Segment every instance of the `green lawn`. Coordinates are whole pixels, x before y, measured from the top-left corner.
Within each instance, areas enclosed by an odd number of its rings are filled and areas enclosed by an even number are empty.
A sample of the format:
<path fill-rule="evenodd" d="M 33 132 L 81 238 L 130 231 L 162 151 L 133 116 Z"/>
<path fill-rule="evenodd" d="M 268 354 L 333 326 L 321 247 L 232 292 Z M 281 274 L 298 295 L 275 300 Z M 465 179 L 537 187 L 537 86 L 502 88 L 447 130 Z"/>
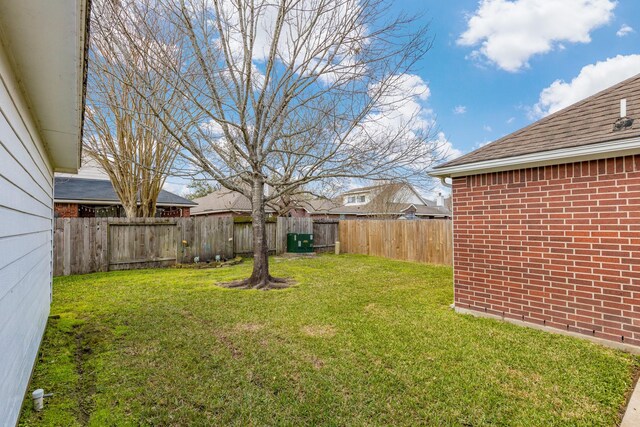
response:
<path fill-rule="evenodd" d="M 31 387 L 55 393 L 40 414 L 33 413 L 26 402 L 20 424 L 41 426 L 186 425 L 498 425 L 529 426 L 565 425 L 616 426 L 638 362 L 635 357 L 581 340 L 515 326 L 507 323 L 456 314 L 448 307 L 452 300 L 451 269 L 359 256 L 326 256 L 305 260 L 271 260 L 274 275 L 296 278 L 298 284 L 287 290 L 266 292 L 222 289 L 215 282 L 244 278 L 250 272 L 250 261 L 232 268 L 211 270 L 173 269 L 118 272 L 56 278 L 52 314 L 61 316 L 49 322 Z"/>

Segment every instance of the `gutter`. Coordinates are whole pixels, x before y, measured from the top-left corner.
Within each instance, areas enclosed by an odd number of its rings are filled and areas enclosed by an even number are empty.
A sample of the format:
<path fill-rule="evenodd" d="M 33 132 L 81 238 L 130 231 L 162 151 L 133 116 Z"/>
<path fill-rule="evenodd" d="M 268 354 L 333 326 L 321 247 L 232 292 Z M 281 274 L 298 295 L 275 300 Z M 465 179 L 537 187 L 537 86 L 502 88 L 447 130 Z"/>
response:
<path fill-rule="evenodd" d="M 640 154 L 640 136 L 627 139 L 597 143 L 576 147 L 564 148 L 504 158 L 488 160 L 458 165 L 439 167 L 428 173 L 431 177 L 440 178 L 444 182 L 444 178 L 465 176 L 504 171 L 571 163 L 583 161 L 602 159 Z"/>

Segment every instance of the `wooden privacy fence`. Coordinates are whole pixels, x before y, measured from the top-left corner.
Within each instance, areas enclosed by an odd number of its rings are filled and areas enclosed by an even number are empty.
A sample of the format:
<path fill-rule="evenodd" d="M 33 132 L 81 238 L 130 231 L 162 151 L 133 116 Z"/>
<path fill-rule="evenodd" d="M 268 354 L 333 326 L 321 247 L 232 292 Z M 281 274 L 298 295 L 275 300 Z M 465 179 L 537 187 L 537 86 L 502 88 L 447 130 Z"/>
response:
<path fill-rule="evenodd" d="M 188 218 L 76 218 L 56 219 L 54 231 L 54 276 L 105 271 L 167 266 L 177 263 L 192 263 L 197 256 L 201 262 L 212 260 L 217 255 L 223 258 L 230 258 L 236 255 L 250 255 L 253 251 L 252 222 L 236 222 L 230 217 L 192 217 Z M 337 233 L 338 222 L 314 225 L 312 218 L 278 218 L 277 222 L 267 222 L 267 242 L 270 252 L 280 254 L 286 251 L 286 234 L 291 232 L 300 233 L 320 233 L 315 243 L 322 248 L 333 247 Z M 320 226 L 326 229 L 316 229 Z M 332 226 L 334 230 L 327 230 Z"/>
<path fill-rule="evenodd" d="M 349 253 L 371 255 L 395 259 L 434 264 L 453 265 L 452 223 L 450 220 L 344 220 L 339 223 L 339 238 L 342 253 Z"/>
<path fill-rule="evenodd" d="M 193 217 L 189 218 L 158 218 L 138 219 L 116 218 L 78 218 L 56 219 L 54 231 L 54 276 L 114 270 L 167 266 L 177 263 L 192 263 L 197 256 L 201 262 L 212 260 L 218 255 L 223 258 L 251 254 L 253 250 L 252 224 L 248 222 L 236 222 L 230 217 Z M 336 240 L 341 241 L 341 251 L 345 253 L 357 253 L 427 263 L 452 265 L 452 236 L 451 221 L 437 220 L 430 221 L 370 220 L 313 220 L 309 218 L 278 218 L 277 222 L 267 222 L 267 241 L 270 252 L 280 254 L 286 252 L 286 237 L 288 233 L 305 233 L 314 235 L 314 246 L 317 251 L 332 251 Z"/>
<path fill-rule="evenodd" d="M 233 218 L 200 217 L 196 218 L 64 218 L 55 220 L 54 235 L 54 276 L 114 270 L 167 266 L 178 262 L 182 263 L 193 262 L 194 257 L 198 257 L 203 261 L 213 259 L 217 254 L 226 259 L 234 256 L 234 227 Z"/>

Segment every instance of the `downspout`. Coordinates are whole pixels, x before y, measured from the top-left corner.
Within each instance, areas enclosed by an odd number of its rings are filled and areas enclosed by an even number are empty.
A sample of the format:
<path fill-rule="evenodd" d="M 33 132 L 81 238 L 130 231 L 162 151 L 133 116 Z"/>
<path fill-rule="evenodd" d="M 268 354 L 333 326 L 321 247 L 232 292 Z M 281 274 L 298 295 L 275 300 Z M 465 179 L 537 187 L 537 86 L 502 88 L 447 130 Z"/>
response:
<path fill-rule="evenodd" d="M 441 176 L 439 177 L 442 185 L 448 188 L 452 188 L 452 183 L 450 183 L 446 182 L 446 176 Z"/>
<path fill-rule="evenodd" d="M 452 260 L 453 278 L 454 282 L 453 284 L 454 298 L 454 302 L 449 306 L 455 311 L 455 289 L 456 291 L 455 282 L 455 259 L 454 238 L 453 228 L 452 230 Z M 447 176 L 440 176 L 439 178 L 442 185 L 448 188 L 452 188 L 452 183 L 448 183 L 446 180 Z M 452 228 L 453 226 L 453 221 L 455 221 L 455 216 L 453 216 L 454 209 L 453 206 L 454 201 L 453 196 L 453 191 L 451 191 L 452 215 Z"/>

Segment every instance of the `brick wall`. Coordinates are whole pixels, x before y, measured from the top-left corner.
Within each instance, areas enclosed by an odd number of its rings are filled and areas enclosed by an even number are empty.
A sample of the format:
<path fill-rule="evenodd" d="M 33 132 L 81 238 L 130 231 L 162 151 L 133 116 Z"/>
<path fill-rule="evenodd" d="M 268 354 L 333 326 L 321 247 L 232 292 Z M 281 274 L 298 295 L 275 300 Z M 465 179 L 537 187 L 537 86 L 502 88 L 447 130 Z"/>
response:
<path fill-rule="evenodd" d="M 54 206 L 55 218 L 75 218 L 79 217 L 78 204 L 74 203 L 55 203 Z"/>
<path fill-rule="evenodd" d="M 480 311 L 635 345 L 640 345 L 640 155 L 621 158 L 453 178 L 454 230 L 455 302 L 457 307 Z"/>

